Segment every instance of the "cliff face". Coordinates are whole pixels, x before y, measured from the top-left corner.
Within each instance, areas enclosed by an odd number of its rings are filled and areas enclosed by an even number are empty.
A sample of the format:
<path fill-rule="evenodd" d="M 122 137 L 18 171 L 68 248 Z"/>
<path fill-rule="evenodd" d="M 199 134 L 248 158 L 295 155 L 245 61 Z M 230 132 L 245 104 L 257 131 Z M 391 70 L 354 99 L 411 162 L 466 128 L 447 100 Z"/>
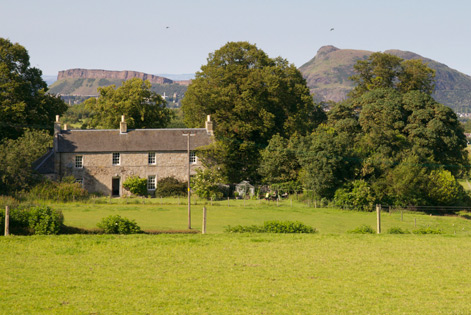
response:
<path fill-rule="evenodd" d="M 147 80 L 151 83 L 158 84 L 171 84 L 175 81 L 166 78 L 144 73 L 140 72 L 132 71 L 113 71 L 94 69 L 93 70 L 87 69 L 70 69 L 68 70 L 59 71 L 57 79 L 58 81 L 62 79 L 99 79 L 122 80 L 128 80 L 134 78 L 139 78 L 143 80 Z"/>

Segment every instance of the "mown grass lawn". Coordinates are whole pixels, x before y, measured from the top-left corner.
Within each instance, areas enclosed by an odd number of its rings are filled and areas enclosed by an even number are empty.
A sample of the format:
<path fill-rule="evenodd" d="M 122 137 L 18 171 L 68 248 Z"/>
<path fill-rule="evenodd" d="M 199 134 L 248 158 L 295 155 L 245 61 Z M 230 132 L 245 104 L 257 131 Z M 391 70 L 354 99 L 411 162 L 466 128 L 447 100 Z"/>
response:
<path fill-rule="evenodd" d="M 0 271 L 0 313 L 11 314 L 45 313 L 50 314 L 300 314 L 378 313 L 383 314 L 466 314 L 470 312 L 469 299 L 471 292 L 471 238 L 466 236 L 422 235 L 328 235 L 220 234 L 198 235 L 133 235 L 127 236 L 79 235 L 16 237 L 0 237 Z"/>

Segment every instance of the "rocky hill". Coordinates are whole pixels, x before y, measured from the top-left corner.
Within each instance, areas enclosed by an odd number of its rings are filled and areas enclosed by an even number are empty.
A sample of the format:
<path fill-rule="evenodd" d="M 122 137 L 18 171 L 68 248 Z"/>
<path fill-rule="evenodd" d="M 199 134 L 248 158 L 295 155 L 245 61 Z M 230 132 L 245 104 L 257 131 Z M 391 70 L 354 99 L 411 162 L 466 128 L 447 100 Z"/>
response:
<path fill-rule="evenodd" d="M 325 46 L 320 48 L 315 57 L 299 68 L 306 80 L 311 92 L 317 101 L 339 101 L 345 99 L 347 94 L 353 87 L 353 82 L 349 80 L 349 77 L 354 74 L 353 67 L 357 60 L 367 59 L 373 52 L 364 50 L 340 49 L 333 46 Z M 429 66 L 436 71 L 436 89 L 433 96 L 440 102 L 452 108 L 457 112 L 467 113 L 471 111 L 471 77 L 438 62 L 421 56 L 412 52 L 397 50 L 388 50 L 384 53 L 389 53 L 400 57 L 404 59 L 421 59 L 428 63 Z"/>
<path fill-rule="evenodd" d="M 113 71 L 93 69 L 68 69 L 70 70 L 59 71 L 56 82 L 49 86 L 49 93 L 61 96 L 66 102 L 71 104 L 80 102 L 89 97 L 98 96 L 97 89 L 101 87 L 112 85 L 120 86 L 123 81 L 134 78 L 138 78 L 149 81 L 152 85 L 152 90 L 164 96 L 168 101 L 170 106 L 179 106 L 181 100 L 191 80 L 175 81 L 167 78 L 135 71 Z"/>

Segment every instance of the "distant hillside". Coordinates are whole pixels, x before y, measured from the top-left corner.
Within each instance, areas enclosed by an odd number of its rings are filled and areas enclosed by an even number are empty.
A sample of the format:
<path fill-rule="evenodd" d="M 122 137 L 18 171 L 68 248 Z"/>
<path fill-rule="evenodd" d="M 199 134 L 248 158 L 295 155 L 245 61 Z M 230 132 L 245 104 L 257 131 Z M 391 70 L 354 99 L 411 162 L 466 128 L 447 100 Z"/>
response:
<path fill-rule="evenodd" d="M 157 93 L 165 96 L 170 106 L 179 106 L 187 87 L 191 81 L 189 80 L 174 81 L 167 78 L 135 71 L 116 71 L 100 70 L 78 69 L 71 69 L 58 72 L 57 81 L 52 84 L 49 88 L 49 93 L 61 96 L 66 102 L 72 103 L 79 103 L 89 97 L 98 96 L 97 89 L 101 87 L 112 85 L 120 86 L 123 81 L 133 78 L 138 78 L 151 81 L 152 86 L 152 90 Z"/>
<path fill-rule="evenodd" d="M 353 87 L 353 82 L 347 78 L 354 74 L 353 67 L 357 60 L 366 59 L 374 52 L 363 50 L 339 49 L 333 46 L 325 46 L 320 48 L 315 57 L 299 68 L 306 80 L 311 92 L 318 101 L 339 101 L 345 99 L 347 94 Z M 471 77 L 449 67 L 443 64 L 430 59 L 425 58 L 412 52 L 397 50 L 388 50 L 384 53 L 389 53 L 400 57 L 404 59 L 421 59 L 428 63 L 429 66 L 436 71 L 436 89 L 433 96 L 438 101 L 452 108 L 457 112 L 461 112 L 466 113 L 471 112 Z"/>

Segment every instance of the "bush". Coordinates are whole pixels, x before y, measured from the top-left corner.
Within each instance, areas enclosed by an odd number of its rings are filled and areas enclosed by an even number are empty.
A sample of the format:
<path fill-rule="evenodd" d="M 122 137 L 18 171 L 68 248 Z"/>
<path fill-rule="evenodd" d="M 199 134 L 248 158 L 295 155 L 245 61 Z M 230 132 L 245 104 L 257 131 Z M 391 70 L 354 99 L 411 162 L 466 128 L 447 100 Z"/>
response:
<path fill-rule="evenodd" d="M 26 207 L 11 209 L 10 212 L 10 233 L 16 235 L 33 235 L 31 234 L 42 235 L 59 234 L 59 233 L 63 227 L 63 217 L 62 212 L 52 209 L 46 206 L 41 206 L 37 207 Z M 4 209 L 0 213 L 2 224 L 2 228 L 4 225 Z M 4 229 L 1 229 L 0 234 L 4 235 Z"/>
<path fill-rule="evenodd" d="M 254 225 L 248 226 L 243 226 L 239 225 L 234 227 L 229 226 L 225 228 L 225 232 L 232 233 L 315 233 L 317 232 L 315 228 L 307 226 L 300 222 L 296 221 L 267 221 L 261 226 Z"/>
<path fill-rule="evenodd" d="M 389 234 L 408 234 L 411 233 L 407 230 L 403 230 L 402 228 L 398 227 L 394 227 L 390 228 L 387 232 Z"/>
<path fill-rule="evenodd" d="M 159 180 L 158 184 L 155 191 L 156 197 L 170 197 L 185 196 L 187 193 L 187 183 L 179 180 L 174 177 L 166 177 Z"/>
<path fill-rule="evenodd" d="M 217 200 L 222 198 L 223 194 L 220 188 L 220 183 L 222 182 L 222 178 L 218 171 L 207 169 L 202 170 L 197 168 L 195 177 L 192 182 L 192 189 L 198 197 L 208 200 Z"/>
<path fill-rule="evenodd" d="M 62 213 L 59 211 L 54 210 L 47 206 L 40 206 L 29 209 L 28 225 L 34 235 L 43 235 L 58 234 L 63 226 L 63 221 L 64 219 Z"/>
<path fill-rule="evenodd" d="M 140 233 L 141 229 L 134 220 L 130 220 L 122 217 L 118 215 L 112 215 L 102 219 L 97 225 L 98 228 L 102 229 L 104 234 L 131 234 Z"/>
<path fill-rule="evenodd" d="M 444 234 L 442 233 L 444 232 L 439 229 L 434 229 L 430 227 L 426 227 L 428 228 L 420 228 L 412 231 L 413 234 Z"/>
<path fill-rule="evenodd" d="M 367 225 L 362 225 L 353 230 L 348 231 L 348 233 L 357 234 L 373 234 L 377 233 L 369 226 Z"/>
<path fill-rule="evenodd" d="M 232 227 L 230 226 L 225 227 L 224 231 L 227 233 L 261 233 L 265 232 L 261 226 L 254 225 L 246 226 L 245 226 L 240 225 Z"/>
<path fill-rule="evenodd" d="M 268 233 L 315 233 L 316 231 L 313 227 L 307 226 L 300 222 L 296 221 L 295 222 L 291 221 L 268 221 L 263 224 L 263 230 Z"/>
<path fill-rule="evenodd" d="M 78 183 L 74 183 L 75 179 L 71 178 L 66 178 L 61 182 L 54 182 L 47 180 L 33 187 L 28 194 L 27 197 L 30 200 L 51 200 L 65 202 L 88 199 L 89 195 L 87 191 Z"/>
<path fill-rule="evenodd" d="M 141 178 L 138 176 L 132 176 L 130 177 L 129 177 L 124 181 L 123 186 L 125 189 L 129 191 L 133 194 L 139 196 L 145 196 L 148 194 L 147 187 L 147 179 L 143 178 Z"/>
<path fill-rule="evenodd" d="M 349 208 L 360 211 L 373 211 L 374 207 L 375 199 L 373 191 L 366 181 L 362 180 L 357 180 L 346 185 L 342 188 L 337 189 L 334 196 L 334 201 L 336 205 Z"/>

